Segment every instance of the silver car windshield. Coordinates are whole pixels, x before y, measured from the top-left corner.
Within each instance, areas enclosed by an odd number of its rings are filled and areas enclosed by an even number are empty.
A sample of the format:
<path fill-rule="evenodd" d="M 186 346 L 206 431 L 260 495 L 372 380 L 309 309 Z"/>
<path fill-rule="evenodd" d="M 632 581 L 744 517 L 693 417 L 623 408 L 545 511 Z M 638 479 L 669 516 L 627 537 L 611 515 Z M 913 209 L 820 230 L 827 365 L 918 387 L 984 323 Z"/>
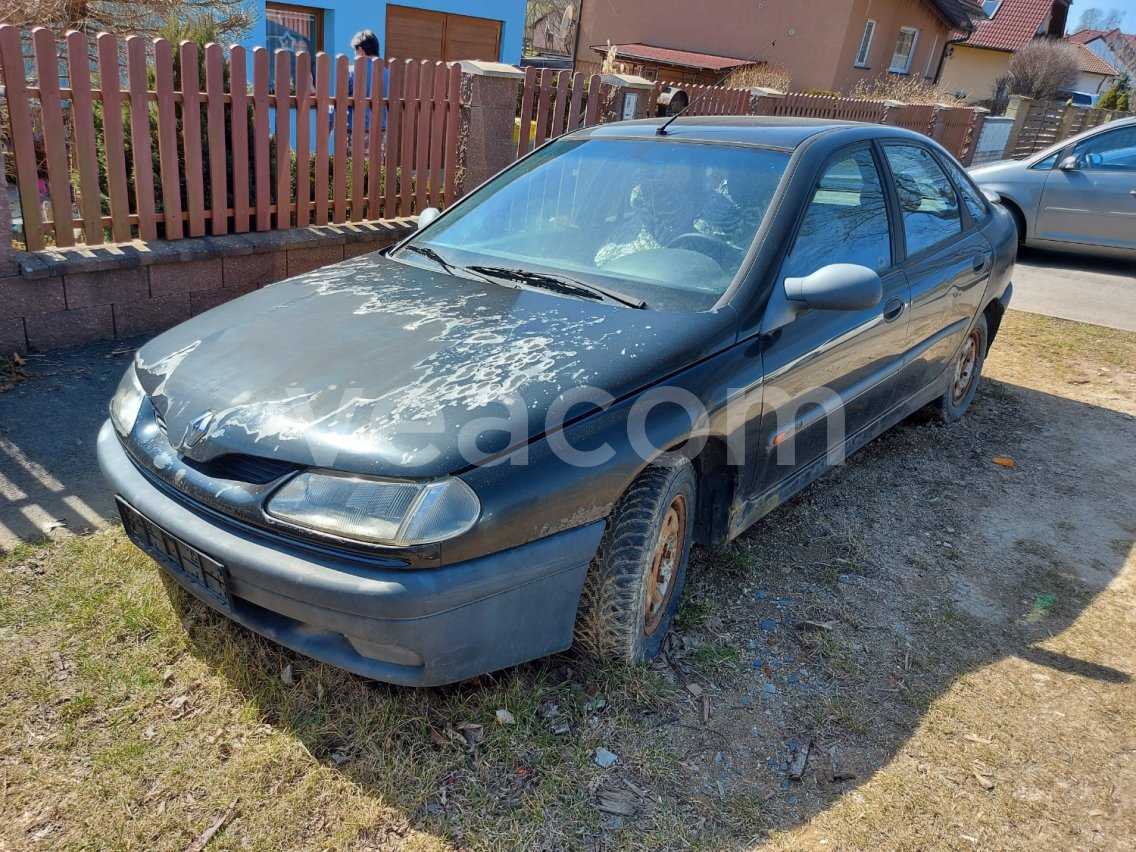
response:
<path fill-rule="evenodd" d="M 470 196 L 460 207 L 416 236 L 395 257 L 426 267 L 443 259 L 453 272 L 472 271 L 479 277 L 491 277 L 502 271 L 554 275 L 640 299 L 651 308 L 669 310 L 706 310 L 716 302 L 737 274 L 787 167 L 789 155 L 783 151 L 656 139 L 568 139 L 547 146 Z"/>

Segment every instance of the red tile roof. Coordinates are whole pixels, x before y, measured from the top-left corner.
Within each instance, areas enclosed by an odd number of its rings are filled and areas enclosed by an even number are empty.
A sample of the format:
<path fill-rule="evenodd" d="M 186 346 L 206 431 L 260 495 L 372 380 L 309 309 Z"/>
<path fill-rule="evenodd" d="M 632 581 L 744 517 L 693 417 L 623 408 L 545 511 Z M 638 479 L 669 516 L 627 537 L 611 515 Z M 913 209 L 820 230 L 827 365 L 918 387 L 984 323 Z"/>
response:
<path fill-rule="evenodd" d="M 1039 29 L 1046 21 L 1054 5 L 1054 0 L 1004 0 L 992 19 L 977 23 L 974 33 L 963 42 L 966 46 L 1006 51 L 1014 51 L 1029 43 L 1036 35 Z"/>
<path fill-rule="evenodd" d="M 1077 44 L 1086 44 L 1091 41 L 1107 34 L 1107 31 L 1103 31 L 1090 29 L 1084 29 L 1068 35 L 1067 34 L 1066 39 L 1071 42 Z"/>
<path fill-rule="evenodd" d="M 1097 55 L 1083 44 L 1076 45 L 1081 72 L 1110 76 L 1114 76 L 1119 73 L 1117 69 Z"/>
<path fill-rule="evenodd" d="M 621 59 L 644 61 L 682 67 L 715 71 L 722 71 L 749 64 L 752 60 L 696 52 L 677 50 L 638 43 L 614 45 L 617 57 Z M 607 52 L 609 45 L 593 45 L 591 49 L 602 54 Z"/>

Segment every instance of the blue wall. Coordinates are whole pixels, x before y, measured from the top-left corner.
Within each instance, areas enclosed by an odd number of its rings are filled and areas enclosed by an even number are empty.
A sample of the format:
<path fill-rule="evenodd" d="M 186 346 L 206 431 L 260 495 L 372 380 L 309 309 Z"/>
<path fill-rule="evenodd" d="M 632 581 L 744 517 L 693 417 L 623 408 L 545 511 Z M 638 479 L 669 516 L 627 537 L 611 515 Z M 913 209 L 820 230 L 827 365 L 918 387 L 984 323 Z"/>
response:
<path fill-rule="evenodd" d="M 320 2 L 304 2 L 300 1 L 294 4 L 324 9 L 324 48 L 327 53 L 352 55 L 351 39 L 360 29 L 372 29 L 378 36 L 385 56 L 387 43 L 385 29 L 387 3 L 373 0 L 324 0 Z M 401 0 L 400 5 L 440 12 L 490 18 L 503 21 L 499 61 L 515 64 L 520 62 L 526 13 L 526 0 L 481 0 L 475 3 L 458 0 Z M 266 45 L 266 31 L 263 4 L 260 4 L 258 17 L 248 38 L 240 43 L 249 48 Z"/>

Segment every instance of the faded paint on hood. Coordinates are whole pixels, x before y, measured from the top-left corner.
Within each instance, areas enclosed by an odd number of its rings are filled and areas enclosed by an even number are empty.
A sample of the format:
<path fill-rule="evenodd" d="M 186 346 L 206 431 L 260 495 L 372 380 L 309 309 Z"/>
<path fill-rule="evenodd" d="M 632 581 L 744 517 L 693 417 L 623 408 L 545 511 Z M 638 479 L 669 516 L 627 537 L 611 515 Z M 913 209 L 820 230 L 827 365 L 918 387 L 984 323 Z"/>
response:
<path fill-rule="evenodd" d="M 136 359 L 140 380 L 164 420 L 172 445 L 201 462 L 228 453 L 243 453 L 359 473 L 422 477 L 454 472 L 468 466 L 470 436 L 480 431 L 479 451 L 493 454 L 544 432 L 546 411 L 561 393 L 588 384 L 619 398 L 734 341 L 733 313 L 667 314 L 464 279 L 369 255 L 269 286 L 185 322 L 142 347 Z M 193 420 L 201 432 L 202 414 L 211 413 L 202 436 L 193 442 Z M 466 442 L 464 460 L 459 434 Z"/>

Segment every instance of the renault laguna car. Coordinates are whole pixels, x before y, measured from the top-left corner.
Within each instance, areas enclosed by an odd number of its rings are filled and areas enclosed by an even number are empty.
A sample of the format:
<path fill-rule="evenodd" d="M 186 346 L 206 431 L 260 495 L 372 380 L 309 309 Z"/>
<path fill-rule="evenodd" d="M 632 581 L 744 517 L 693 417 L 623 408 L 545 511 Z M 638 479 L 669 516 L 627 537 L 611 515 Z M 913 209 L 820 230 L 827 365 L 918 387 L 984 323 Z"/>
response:
<path fill-rule="evenodd" d="M 656 655 L 679 605 L 692 542 L 714 545 L 731 539 L 874 436 L 926 405 L 950 422 L 965 413 L 1009 298 L 1017 240 L 1009 214 L 988 202 L 950 155 L 925 137 L 888 127 L 806 120 L 686 117 L 600 126 L 565 135 L 526 156 L 392 248 L 274 284 L 185 322 L 143 346 L 122 380 L 97 443 L 101 467 L 116 495 L 126 531 L 175 581 L 231 619 L 290 648 L 373 679 L 409 685 L 443 684 L 577 646 L 600 659 L 638 664 Z"/>

